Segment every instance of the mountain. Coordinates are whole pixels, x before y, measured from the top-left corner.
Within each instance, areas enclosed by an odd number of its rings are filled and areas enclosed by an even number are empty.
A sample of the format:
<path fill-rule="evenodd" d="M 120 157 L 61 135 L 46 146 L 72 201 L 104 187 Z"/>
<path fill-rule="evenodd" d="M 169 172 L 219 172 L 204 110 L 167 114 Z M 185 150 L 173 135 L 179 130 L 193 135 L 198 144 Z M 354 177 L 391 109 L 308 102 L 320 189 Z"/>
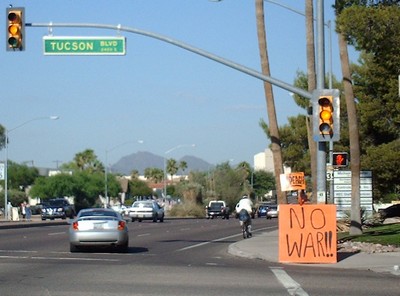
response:
<path fill-rule="evenodd" d="M 140 151 L 123 157 L 121 159 L 111 166 L 111 172 L 115 173 L 119 173 L 125 175 L 130 175 L 133 170 L 137 170 L 139 174 L 143 175 L 146 168 L 158 168 L 164 170 L 164 157 L 148 152 Z M 214 166 L 205 161 L 199 158 L 192 156 L 185 156 L 180 159 L 176 159 L 178 163 L 181 161 L 185 161 L 187 165 L 186 173 L 190 171 L 207 171 Z M 178 172 L 179 175 L 182 172 Z"/>

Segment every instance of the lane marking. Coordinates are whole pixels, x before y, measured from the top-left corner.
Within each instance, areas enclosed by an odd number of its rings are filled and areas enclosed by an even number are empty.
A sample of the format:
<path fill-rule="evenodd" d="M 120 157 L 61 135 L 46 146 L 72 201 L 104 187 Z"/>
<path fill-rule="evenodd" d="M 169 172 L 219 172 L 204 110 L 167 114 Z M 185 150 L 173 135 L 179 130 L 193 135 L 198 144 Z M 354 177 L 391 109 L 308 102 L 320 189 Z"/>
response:
<path fill-rule="evenodd" d="M 292 279 L 283 269 L 275 267 L 271 267 L 270 269 L 283 286 L 288 290 L 289 295 L 298 296 L 308 296 L 308 293 L 304 291 L 301 287 L 301 285 Z"/>
<path fill-rule="evenodd" d="M 152 234 L 148 233 L 143 233 L 145 234 L 140 234 L 136 236 L 138 237 L 150 236 Z"/>
<path fill-rule="evenodd" d="M 193 245 L 176 250 L 176 252 L 179 252 L 195 248 L 203 246 L 209 244 L 213 243 L 218 242 L 232 238 L 240 236 L 242 236 L 242 233 L 238 233 L 240 234 L 236 234 L 229 236 L 205 242 Z M 266 230 L 273 228 L 275 228 L 275 226 L 270 226 L 272 227 L 268 227 L 257 229 L 258 230 L 253 230 L 253 233 Z"/>
<path fill-rule="evenodd" d="M 50 257 L 32 256 L 0 256 L 0 259 L 22 259 L 27 260 L 25 259 L 40 260 L 53 260 L 64 261 L 68 260 L 83 261 L 91 261 L 110 262 L 118 262 L 122 261 L 118 259 L 114 259 L 94 258 L 86 258 L 72 257 L 68 258 L 58 257 Z"/>
<path fill-rule="evenodd" d="M 63 231 L 65 232 L 60 232 L 48 233 L 48 236 L 59 235 L 65 234 L 67 232 Z"/>

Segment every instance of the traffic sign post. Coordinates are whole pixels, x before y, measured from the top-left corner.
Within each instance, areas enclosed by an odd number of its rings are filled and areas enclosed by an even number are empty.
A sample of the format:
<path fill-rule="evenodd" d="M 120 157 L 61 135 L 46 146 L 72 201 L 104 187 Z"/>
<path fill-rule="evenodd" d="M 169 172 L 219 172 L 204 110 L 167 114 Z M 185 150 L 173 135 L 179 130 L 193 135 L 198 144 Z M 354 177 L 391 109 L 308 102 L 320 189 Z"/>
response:
<path fill-rule="evenodd" d="M 126 38 L 121 36 L 115 37 L 95 37 L 59 36 L 43 36 L 43 43 L 44 55 L 126 55 Z"/>

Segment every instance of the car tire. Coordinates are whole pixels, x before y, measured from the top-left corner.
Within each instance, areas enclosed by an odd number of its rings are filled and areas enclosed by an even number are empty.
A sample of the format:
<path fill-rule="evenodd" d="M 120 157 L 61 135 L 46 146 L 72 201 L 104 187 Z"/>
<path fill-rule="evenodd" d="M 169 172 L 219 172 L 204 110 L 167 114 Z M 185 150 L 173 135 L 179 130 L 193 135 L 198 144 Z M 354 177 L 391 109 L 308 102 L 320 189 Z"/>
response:
<path fill-rule="evenodd" d="M 71 253 L 76 252 L 80 251 L 78 250 L 80 249 L 76 246 L 72 244 L 70 244 L 70 251 Z"/>
<path fill-rule="evenodd" d="M 118 251 L 124 253 L 128 252 L 129 244 L 128 240 L 127 242 L 122 245 L 118 246 Z"/>

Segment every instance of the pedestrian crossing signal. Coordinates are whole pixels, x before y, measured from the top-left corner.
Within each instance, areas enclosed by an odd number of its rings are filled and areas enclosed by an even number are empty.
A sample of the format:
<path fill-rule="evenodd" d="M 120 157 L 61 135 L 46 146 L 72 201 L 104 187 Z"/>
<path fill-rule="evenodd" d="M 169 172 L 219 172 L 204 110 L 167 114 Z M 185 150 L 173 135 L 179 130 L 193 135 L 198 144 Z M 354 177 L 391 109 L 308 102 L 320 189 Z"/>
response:
<path fill-rule="evenodd" d="M 335 167 L 347 167 L 348 165 L 348 153 L 344 152 L 333 152 L 333 154 L 332 165 Z"/>

